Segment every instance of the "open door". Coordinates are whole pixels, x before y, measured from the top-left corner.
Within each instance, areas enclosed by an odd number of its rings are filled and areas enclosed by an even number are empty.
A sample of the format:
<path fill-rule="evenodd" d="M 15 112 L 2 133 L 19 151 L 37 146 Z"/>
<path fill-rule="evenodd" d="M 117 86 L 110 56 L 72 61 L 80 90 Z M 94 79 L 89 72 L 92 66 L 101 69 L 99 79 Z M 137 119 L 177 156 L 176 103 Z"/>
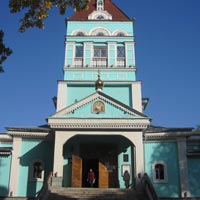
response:
<path fill-rule="evenodd" d="M 99 184 L 98 182 L 99 188 L 108 188 L 109 186 L 109 174 L 108 170 L 104 164 L 99 161 L 98 167 L 99 169 L 98 168 L 99 172 Z"/>
<path fill-rule="evenodd" d="M 72 179 L 71 179 L 72 181 L 71 186 L 74 187 L 82 187 L 82 159 L 79 157 L 75 155 L 72 155 Z"/>

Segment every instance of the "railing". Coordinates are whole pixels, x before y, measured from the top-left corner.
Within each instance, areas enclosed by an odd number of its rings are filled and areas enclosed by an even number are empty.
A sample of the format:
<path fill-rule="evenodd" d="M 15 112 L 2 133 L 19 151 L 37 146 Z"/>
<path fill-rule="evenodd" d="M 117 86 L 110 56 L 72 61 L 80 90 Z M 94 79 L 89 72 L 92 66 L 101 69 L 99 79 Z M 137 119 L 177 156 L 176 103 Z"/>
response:
<path fill-rule="evenodd" d="M 75 67 L 83 67 L 83 58 L 81 57 L 77 57 L 74 59 L 74 63 Z"/>
<path fill-rule="evenodd" d="M 119 58 L 117 58 L 117 67 L 120 68 L 125 68 L 126 64 L 125 66 L 125 58 L 123 57 Z"/>
<path fill-rule="evenodd" d="M 118 57 L 116 61 L 116 64 L 114 65 L 108 65 L 108 58 L 106 57 L 93 57 L 92 60 L 91 64 L 84 66 L 84 58 L 82 57 L 77 57 L 75 58 L 74 59 L 73 64 L 71 66 L 69 65 L 66 66 L 66 68 L 72 67 L 75 68 L 83 68 L 87 67 L 92 68 L 100 68 L 98 67 L 105 68 L 132 68 L 136 67 L 132 65 L 129 66 L 126 66 L 126 61 L 125 57 Z"/>
<path fill-rule="evenodd" d="M 108 67 L 107 58 L 94 58 L 92 59 L 93 65 L 92 63 L 93 67 L 105 67 L 106 69 L 107 65 Z"/>
<path fill-rule="evenodd" d="M 42 187 L 40 191 L 38 192 L 36 197 L 35 200 L 47 200 L 48 196 L 49 196 L 51 183 L 52 177 L 52 172 L 50 172 L 48 176 L 47 177 L 47 178 L 44 182 Z"/>
<path fill-rule="evenodd" d="M 147 195 L 149 200 L 159 200 L 159 199 L 154 188 L 148 175 L 145 173 L 143 176 L 140 184 L 141 184 L 140 186 L 146 194 Z"/>

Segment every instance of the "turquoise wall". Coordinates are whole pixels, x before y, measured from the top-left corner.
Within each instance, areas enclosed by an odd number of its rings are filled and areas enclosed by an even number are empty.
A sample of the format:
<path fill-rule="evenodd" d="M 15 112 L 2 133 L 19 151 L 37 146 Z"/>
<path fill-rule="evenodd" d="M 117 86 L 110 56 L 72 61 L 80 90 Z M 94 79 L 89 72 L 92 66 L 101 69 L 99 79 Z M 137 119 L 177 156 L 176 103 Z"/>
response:
<path fill-rule="evenodd" d="M 178 197 L 180 194 L 179 170 L 178 159 L 177 155 L 178 155 L 176 142 L 161 142 L 155 143 L 157 142 L 154 142 L 150 143 L 145 143 L 144 147 L 145 149 L 145 170 L 151 179 L 157 193 L 159 197 Z M 167 179 L 168 179 L 167 183 L 153 183 L 152 168 L 152 164 L 153 164 L 157 161 L 163 161 L 167 166 Z"/>
<path fill-rule="evenodd" d="M 38 159 L 43 161 L 45 166 L 45 177 L 48 176 L 49 172 L 52 171 L 53 167 L 54 146 L 53 142 L 49 141 L 35 140 L 28 140 L 28 139 L 22 141 L 22 146 L 20 159 L 19 176 L 18 191 L 17 195 L 20 196 L 35 196 L 35 195 L 41 188 L 43 184 L 43 182 L 37 181 L 32 181 L 29 176 L 30 170 L 30 165 L 33 161 Z"/>
<path fill-rule="evenodd" d="M 0 155 L 0 196 L 6 196 L 8 195 L 9 185 L 10 170 L 11 162 L 11 155 L 8 156 L 4 155 Z"/>
<path fill-rule="evenodd" d="M 100 74 L 101 72 L 101 79 L 104 81 L 136 81 L 136 75 L 135 71 L 131 70 L 130 71 L 126 70 L 120 70 L 118 69 L 117 71 L 113 70 L 105 70 L 101 69 Z M 89 70 L 86 68 L 85 67 L 82 71 L 78 70 L 68 70 L 64 72 L 64 80 L 72 80 L 89 81 L 95 81 L 97 80 L 98 72 L 98 68 L 95 70 Z"/>
<path fill-rule="evenodd" d="M 110 86 L 108 85 L 104 87 L 102 92 L 118 100 L 127 105 L 132 106 L 131 93 L 131 86 L 129 85 L 120 85 Z M 67 92 L 67 98 L 68 100 L 67 105 L 69 105 L 73 104 L 78 101 L 96 92 L 95 89 L 94 85 L 68 85 Z"/>
<path fill-rule="evenodd" d="M 104 21 L 69 21 L 67 23 L 67 30 L 66 35 L 71 35 L 74 30 L 83 29 L 88 32 L 93 29 L 99 27 L 103 27 L 107 29 L 112 32 L 116 30 L 123 30 L 127 32 L 129 36 L 133 36 L 134 35 L 133 30 L 133 23 L 132 21 L 126 22 L 124 20 L 122 24 L 122 22 Z M 80 22 L 81 24 L 81 29 L 80 26 Z"/>
<path fill-rule="evenodd" d="M 123 110 L 119 109 L 118 109 L 114 106 L 108 103 L 105 103 L 105 112 L 101 113 L 93 113 L 92 110 L 93 103 L 99 99 L 95 99 L 96 100 L 92 102 L 85 105 L 81 107 L 80 107 L 72 113 L 67 114 L 62 116 L 64 118 L 68 117 L 75 118 L 110 118 L 118 118 L 125 119 L 135 118 L 133 117 L 138 118 L 137 114 L 136 116 L 135 116 L 128 114 L 130 113 L 125 113 Z M 102 101 L 101 100 L 101 99 L 98 100 Z"/>
<path fill-rule="evenodd" d="M 190 157 L 187 159 L 188 163 L 188 171 L 189 183 L 190 193 L 191 197 L 195 197 L 200 196 L 200 180 L 199 176 L 200 170 L 200 157 Z"/>

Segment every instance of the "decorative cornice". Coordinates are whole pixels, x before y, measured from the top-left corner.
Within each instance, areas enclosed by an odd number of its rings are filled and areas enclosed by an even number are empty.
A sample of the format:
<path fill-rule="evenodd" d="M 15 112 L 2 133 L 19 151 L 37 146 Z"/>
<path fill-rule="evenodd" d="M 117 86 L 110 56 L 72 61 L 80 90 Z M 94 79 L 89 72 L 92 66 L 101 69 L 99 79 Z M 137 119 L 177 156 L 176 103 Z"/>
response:
<path fill-rule="evenodd" d="M 6 141 L 11 142 L 12 141 L 12 137 L 6 134 L 0 134 L 0 142 L 3 142 L 5 141 L 8 142 Z"/>
<path fill-rule="evenodd" d="M 43 138 L 47 136 L 48 134 L 49 136 L 49 132 L 38 132 L 34 131 L 32 132 L 26 131 L 28 132 L 22 131 L 8 131 L 8 132 L 7 134 L 11 136 L 23 137 L 34 138 Z"/>
<path fill-rule="evenodd" d="M 144 140 L 147 141 L 158 140 L 169 139 L 167 140 L 172 139 L 176 139 L 186 137 L 188 137 L 194 134 L 191 132 L 182 132 L 176 131 L 178 132 L 161 132 L 157 133 L 159 132 L 144 133 Z"/>
<path fill-rule="evenodd" d="M 50 132 L 51 130 L 50 128 L 36 127 L 9 127 L 10 128 L 5 128 L 9 131 L 6 133 L 10 136 L 26 137 L 30 137 L 34 138 L 36 137 L 43 138 L 47 136 Z"/>
<path fill-rule="evenodd" d="M 138 129 L 142 130 L 146 129 L 149 124 L 149 120 L 147 119 L 73 119 L 55 118 L 50 118 L 49 117 L 48 122 L 51 128 L 56 129 Z"/>
<path fill-rule="evenodd" d="M 1 155 L 6 156 L 13 154 L 11 153 L 13 152 L 1 152 L 0 150 L 0 155 L 3 156 Z"/>

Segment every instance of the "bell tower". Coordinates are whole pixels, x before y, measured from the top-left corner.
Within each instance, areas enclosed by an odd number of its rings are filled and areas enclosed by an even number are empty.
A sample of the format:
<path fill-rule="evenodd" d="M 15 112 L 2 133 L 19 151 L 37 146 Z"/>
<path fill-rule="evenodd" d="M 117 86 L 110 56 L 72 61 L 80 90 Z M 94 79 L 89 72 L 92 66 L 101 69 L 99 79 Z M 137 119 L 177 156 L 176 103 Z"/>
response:
<path fill-rule="evenodd" d="M 88 10 L 76 11 L 73 16 L 66 20 L 65 52 L 64 65 L 63 69 L 64 73 L 63 80 L 58 81 L 57 110 L 56 113 L 48 118 L 48 125 L 55 130 L 55 139 L 54 170 L 59 177 L 65 176 L 63 170 L 62 163 L 59 161 L 63 159 L 62 151 L 69 156 L 65 158 L 65 163 L 71 162 L 67 158 L 73 157 L 72 152 L 76 151 L 80 166 L 90 165 L 85 161 L 94 159 L 106 169 L 106 180 L 101 180 L 99 175 L 99 180 L 98 187 L 102 186 L 102 183 L 106 183 L 106 187 L 112 187 L 120 182 L 120 187 L 124 187 L 121 174 L 126 168 L 121 168 L 127 164 L 131 165 L 130 166 L 131 179 L 137 182 L 137 178 L 136 174 L 143 174 L 144 170 L 143 139 L 143 132 L 149 124 L 150 120 L 143 112 L 143 103 L 141 89 L 141 81 L 137 81 L 136 76 L 135 49 L 134 20 L 131 19 L 124 13 L 110 0 L 90 0 Z M 95 154 L 89 153 L 98 151 L 107 145 L 109 150 L 113 156 L 113 160 L 109 157 L 105 157 L 105 153 Z M 71 138 L 76 138 L 79 144 L 71 143 L 72 150 L 68 149 L 68 141 Z M 93 139 L 93 148 L 86 147 L 85 141 L 90 141 L 90 135 Z M 72 187 L 77 182 L 80 187 L 83 175 L 79 174 L 81 178 L 72 183 Z M 73 167 L 73 160 L 72 163 L 72 172 L 81 168 Z M 128 159 L 123 159 L 124 152 L 128 155 Z M 114 147 L 116 151 L 112 152 L 110 147 Z M 109 185 L 108 177 L 112 183 L 115 185 Z M 123 146 L 125 150 L 117 152 Z M 82 161 L 86 165 L 81 165 Z M 97 151 L 93 150 L 97 147 Z"/>

